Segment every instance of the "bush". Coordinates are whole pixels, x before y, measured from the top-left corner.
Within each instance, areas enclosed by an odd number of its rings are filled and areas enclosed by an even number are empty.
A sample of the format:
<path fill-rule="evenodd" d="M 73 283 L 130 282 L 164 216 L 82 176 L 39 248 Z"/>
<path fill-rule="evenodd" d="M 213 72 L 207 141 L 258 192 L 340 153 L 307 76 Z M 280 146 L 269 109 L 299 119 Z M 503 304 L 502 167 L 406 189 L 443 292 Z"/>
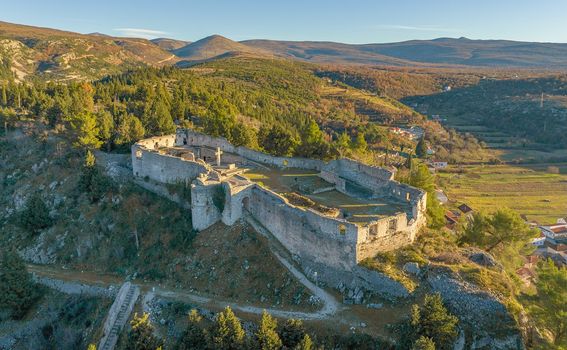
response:
<path fill-rule="evenodd" d="M 41 294 L 40 289 L 38 289 L 28 273 L 24 263 L 18 255 L 12 252 L 5 252 L 0 257 L 0 311 L 8 312 L 13 319 L 21 319 L 35 303 Z"/>
<path fill-rule="evenodd" d="M 457 335 L 457 328 L 458 318 L 447 311 L 439 294 L 426 295 L 423 305 L 419 306 L 414 304 L 412 308 L 410 323 L 411 335 L 411 339 L 419 340 L 422 337 L 429 337 L 439 349 L 447 349 L 451 348 L 452 343 Z M 426 343 L 423 339 L 420 343 Z"/>
<path fill-rule="evenodd" d="M 25 208 L 20 215 L 20 224 L 25 228 L 32 231 L 34 233 L 36 233 L 43 229 L 47 228 L 51 226 L 53 222 L 49 214 L 49 210 L 47 206 L 39 194 L 35 194 L 30 197 L 26 203 Z"/>

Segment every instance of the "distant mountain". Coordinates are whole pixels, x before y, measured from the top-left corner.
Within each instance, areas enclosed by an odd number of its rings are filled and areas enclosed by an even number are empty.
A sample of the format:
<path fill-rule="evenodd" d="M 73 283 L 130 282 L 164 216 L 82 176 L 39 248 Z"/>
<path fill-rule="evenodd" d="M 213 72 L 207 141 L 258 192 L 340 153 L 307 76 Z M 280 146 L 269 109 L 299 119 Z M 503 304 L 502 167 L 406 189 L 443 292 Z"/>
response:
<path fill-rule="evenodd" d="M 0 56 L 8 58 L 18 79 L 23 79 L 28 75 L 38 75 L 48 80 L 85 79 L 99 78 L 105 75 L 122 71 L 127 68 L 145 64 L 156 65 L 172 64 L 177 61 L 177 57 L 148 40 L 135 38 L 118 38 L 97 34 L 82 34 L 52 29 L 0 22 Z"/>
<path fill-rule="evenodd" d="M 172 51 L 180 48 L 189 44 L 191 43 L 187 41 L 186 41 L 167 38 L 158 38 L 149 40 L 161 48 L 168 51 Z"/>
<path fill-rule="evenodd" d="M 28 75 L 38 76 L 46 80 L 93 79 L 143 65 L 154 65 L 158 66 L 177 64 L 183 67 L 214 58 L 239 56 L 254 57 L 280 57 L 316 63 L 432 67 L 465 67 L 567 69 L 567 44 L 520 42 L 501 40 L 479 40 L 443 38 L 431 40 L 415 40 L 396 43 L 378 44 L 349 44 L 330 42 L 302 41 L 250 40 L 237 42 L 219 35 L 213 35 L 191 43 L 168 38 L 153 39 L 125 38 L 114 37 L 99 33 L 81 34 L 66 31 L 0 22 L 0 57 L 9 61 L 12 70 L 21 81 Z"/>
<path fill-rule="evenodd" d="M 248 46 L 270 51 L 277 55 L 314 62 L 337 63 L 410 65 L 420 64 L 431 65 L 459 65 L 481 67 L 506 67 L 567 69 L 567 44 L 521 42 L 501 40 L 472 40 L 465 38 L 454 39 L 450 38 L 442 38 L 431 40 L 415 40 L 397 43 L 379 44 L 365 44 L 357 45 L 328 42 L 300 42 L 261 40 L 251 40 L 240 42 Z"/>
<path fill-rule="evenodd" d="M 268 51 L 261 48 L 255 48 L 229 39 L 219 35 L 212 35 L 172 51 L 176 55 L 181 58 L 192 61 L 196 61 L 209 59 L 215 57 L 229 53 L 241 53 L 260 56 L 271 55 Z"/>
<path fill-rule="evenodd" d="M 95 36 L 106 37 L 110 37 L 109 35 L 102 33 L 98 32 L 94 32 L 92 33 L 88 33 L 87 35 Z"/>

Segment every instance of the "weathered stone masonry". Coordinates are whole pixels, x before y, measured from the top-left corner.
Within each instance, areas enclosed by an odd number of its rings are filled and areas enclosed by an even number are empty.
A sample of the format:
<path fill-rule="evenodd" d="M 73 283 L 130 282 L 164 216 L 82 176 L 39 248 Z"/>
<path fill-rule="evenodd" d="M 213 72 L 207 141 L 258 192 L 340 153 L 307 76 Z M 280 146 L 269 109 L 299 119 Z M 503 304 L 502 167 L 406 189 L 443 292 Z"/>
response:
<path fill-rule="evenodd" d="M 370 166 L 348 159 L 342 159 L 326 162 L 311 159 L 275 157 L 243 147 L 235 147 L 222 138 L 215 138 L 189 130 L 179 129 L 175 135 L 145 139 L 132 146 L 132 160 L 134 176 L 147 178 L 164 183 L 191 182 L 191 199 L 192 221 L 195 229 L 202 230 L 219 221 L 231 226 L 245 215 L 251 215 L 266 228 L 306 267 L 325 267 L 344 272 L 353 271 L 361 260 L 374 256 L 377 252 L 392 250 L 413 242 L 415 235 L 425 223 L 426 195 L 423 191 L 393 180 L 394 173 L 387 169 Z M 338 191 L 351 195 L 350 188 L 363 188 L 370 198 L 388 195 L 411 204 L 411 213 L 403 212 L 364 224 L 350 222 L 344 219 L 327 216 L 316 211 L 292 205 L 284 197 L 245 178 L 233 167 L 213 167 L 202 159 L 213 156 L 213 150 L 219 148 L 223 153 L 223 160 L 236 163 L 241 167 L 265 165 L 306 169 L 320 171 L 320 177 L 334 185 Z M 166 148 L 193 149 L 193 152 L 186 152 L 181 156 L 173 155 Z"/>

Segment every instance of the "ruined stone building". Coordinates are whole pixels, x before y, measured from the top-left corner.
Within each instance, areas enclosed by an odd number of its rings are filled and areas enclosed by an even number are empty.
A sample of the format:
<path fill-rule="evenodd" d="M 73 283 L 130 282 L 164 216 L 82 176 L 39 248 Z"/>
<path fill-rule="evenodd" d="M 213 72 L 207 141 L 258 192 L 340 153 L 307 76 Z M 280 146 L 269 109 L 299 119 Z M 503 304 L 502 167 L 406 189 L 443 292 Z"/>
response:
<path fill-rule="evenodd" d="M 337 283 L 336 275 L 347 276 L 356 270 L 359 262 L 379 252 L 393 250 L 413 242 L 416 234 L 426 223 L 426 192 L 393 180 L 394 172 L 384 168 L 366 165 L 350 159 L 327 161 L 289 157 L 276 157 L 243 147 L 235 147 L 223 138 L 214 138 L 191 130 L 179 129 L 176 134 L 142 140 L 132 146 L 132 163 L 134 176 L 141 180 L 162 183 L 181 183 L 191 186 L 191 214 L 194 228 L 200 231 L 220 221 L 229 226 L 248 215 L 263 226 L 292 254 L 305 270 L 313 272 L 318 278 L 331 283 Z"/>

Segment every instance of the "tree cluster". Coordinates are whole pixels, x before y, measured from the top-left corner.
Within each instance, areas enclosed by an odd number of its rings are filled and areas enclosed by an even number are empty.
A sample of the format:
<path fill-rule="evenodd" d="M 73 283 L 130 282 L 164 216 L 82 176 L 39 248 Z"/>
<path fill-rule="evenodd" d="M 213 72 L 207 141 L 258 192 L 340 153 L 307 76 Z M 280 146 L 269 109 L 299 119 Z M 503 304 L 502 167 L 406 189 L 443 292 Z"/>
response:
<path fill-rule="evenodd" d="M 0 321 L 1 319 L 1 312 L 7 312 L 12 319 L 21 319 L 41 296 L 41 289 L 36 286 L 27 270 L 25 265 L 21 258 L 14 252 L 6 251 L 0 254 Z"/>

